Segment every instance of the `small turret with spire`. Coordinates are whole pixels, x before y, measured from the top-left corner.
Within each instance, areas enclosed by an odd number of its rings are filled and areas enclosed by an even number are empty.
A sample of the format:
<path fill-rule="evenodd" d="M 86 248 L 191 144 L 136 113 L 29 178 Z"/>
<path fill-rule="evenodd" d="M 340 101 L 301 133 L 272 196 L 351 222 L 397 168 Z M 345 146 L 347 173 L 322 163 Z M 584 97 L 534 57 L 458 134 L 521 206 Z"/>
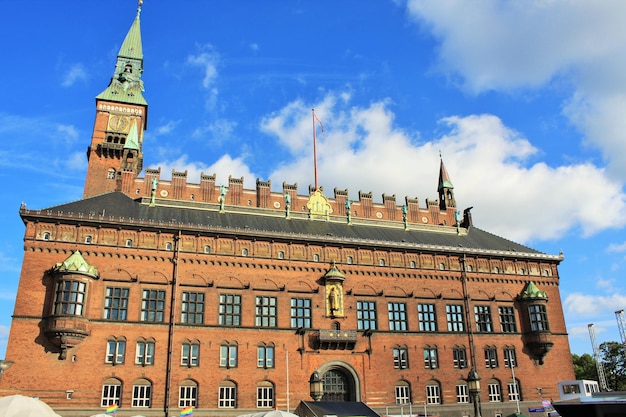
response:
<path fill-rule="evenodd" d="M 438 189 L 440 209 L 443 211 L 449 208 L 456 208 L 456 202 L 454 196 L 453 185 L 450 180 L 449 176 L 444 164 L 441 154 L 440 155 L 440 165 L 439 176 Z"/>

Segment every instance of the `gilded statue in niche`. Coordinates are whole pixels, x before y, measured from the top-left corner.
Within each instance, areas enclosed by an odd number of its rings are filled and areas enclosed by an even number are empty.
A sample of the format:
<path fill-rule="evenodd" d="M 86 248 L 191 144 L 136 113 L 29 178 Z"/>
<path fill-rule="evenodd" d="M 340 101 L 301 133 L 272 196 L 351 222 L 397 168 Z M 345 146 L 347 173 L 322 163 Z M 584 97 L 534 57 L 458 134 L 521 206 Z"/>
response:
<path fill-rule="evenodd" d="M 326 283 L 326 315 L 330 317 L 344 317 L 343 298 L 343 288 L 341 282 L 337 282 L 333 283 Z"/>

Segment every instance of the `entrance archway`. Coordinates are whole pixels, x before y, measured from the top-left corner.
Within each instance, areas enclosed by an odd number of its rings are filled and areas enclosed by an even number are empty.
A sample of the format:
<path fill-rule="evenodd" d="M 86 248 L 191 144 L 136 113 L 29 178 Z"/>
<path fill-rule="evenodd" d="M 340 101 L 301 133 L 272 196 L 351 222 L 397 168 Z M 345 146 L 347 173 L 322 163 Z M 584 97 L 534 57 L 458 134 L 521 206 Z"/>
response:
<path fill-rule="evenodd" d="M 323 394 L 322 401 L 331 401 L 335 402 L 348 401 L 361 401 L 360 388 L 360 384 L 358 375 L 352 366 L 346 363 L 339 361 L 331 361 L 321 366 L 318 371 L 321 377 L 323 385 Z"/>

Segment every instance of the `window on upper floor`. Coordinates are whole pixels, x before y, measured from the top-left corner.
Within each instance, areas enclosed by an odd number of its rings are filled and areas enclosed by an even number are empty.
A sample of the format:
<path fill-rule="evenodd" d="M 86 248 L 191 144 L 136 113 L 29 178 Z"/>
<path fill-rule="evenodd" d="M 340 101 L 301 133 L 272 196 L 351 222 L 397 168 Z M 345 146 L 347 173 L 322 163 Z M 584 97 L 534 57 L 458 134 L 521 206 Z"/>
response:
<path fill-rule="evenodd" d="M 218 321 L 219 325 L 228 326 L 241 326 L 241 296 L 234 294 L 220 294 L 219 315 Z"/>
<path fill-rule="evenodd" d="M 136 343 L 136 347 L 135 364 L 146 365 L 153 365 L 154 363 L 155 342 L 151 340 L 141 340 Z"/>
<path fill-rule="evenodd" d="M 115 179 L 115 173 L 116 173 L 115 169 L 111 168 L 107 170 L 107 179 L 111 180 Z"/>
<path fill-rule="evenodd" d="M 276 297 L 262 296 L 256 296 L 255 300 L 256 304 L 256 312 L 255 325 L 258 327 L 277 327 L 277 301 Z"/>
<path fill-rule="evenodd" d="M 406 308 L 406 304 L 397 302 L 388 302 L 388 312 L 389 330 L 394 331 L 406 331 L 408 327 L 407 321 Z"/>
<path fill-rule="evenodd" d="M 485 364 L 486 368 L 497 368 L 498 366 L 497 350 L 496 347 L 492 346 L 488 346 L 484 348 L 484 350 Z"/>
<path fill-rule="evenodd" d="M 181 349 L 181 365 L 189 367 L 197 367 L 199 364 L 199 357 L 200 349 L 199 342 L 186 341 L 182 344 Z"/>
<path fill-rule="evenodd" d="M 115 365 L 123 364 L 124 363 L 126 347 L 126 339 L 122 337 L 120 338 L 116 338 L 112 337 L 107 340 L 106 350 L 105 363 Z"/>
<path fill-rule="evenodd" d="M 506 333 L 514 333 L 517 331 L 516 326 L 515 314 L 515 310 L 513 306 L 499 306 L 498 309 L 500 321 L 501 332 Z"/>
<path fill-rule="evenodd" d="M 273 344 L 261 344 L 257 346 L 257 367 L 266 369 L 269 368 L 274 368 L 274 353 L 275 349 Z"/>
<path fill-rule="evenodd" d="M 459 346 L 452 348 L 453 358 L 453 365 L 455 369 L 463 369 L 467 368 L 467 361 L 466 348 L 464 347 L 457 347 Z"/>
<path fill-rule="evenodd" d="M 238 361 L 238 346 L 235 344 L 223 343 L 220 347 L 220 367 L 229 368 L 233 368 L 237 367 Z"/>
<path fill-rule="evenodd" d="M 357 301 L 357 330 L 375 330 L 377 327 L 376 303 L 373 301 Z"/>
<path fill-rule="evenodd" d="M 204 307 L 205 303 L 204 298 L 205 296 L 203 292 L 193 292 L 185 291 L 182 293 L 181 310 L 181 323 L 188 324 L 203 324 L 204 320 Z"/>
<path fill-rule="evenodd" d="M 474 306 L 474 311 L 476 327 L 476 332 L 493 332 L 492 319 L 491 314 L 491 310 L 489 306 L 480 305 L 478 306 Z"/>
<path fill-rule="evenodd" d="M 82 316 L 84 307 L 86 290 L 86 283 L 73 280 L 66 280 L 65 279 L 57 281 L 53 314 L 56 315 L 67 315 Z"/>
<path fill-rule="evenodd" d="M 532 304 L 528 306 L 530 322 L 532 331 L 549 331 L 549 326 L 546 308 L 546 306 L 542 304 Z"/>
<path fill-rule="evenodd" d="M 438 360 L 437 349 L 433 347 L 428 347 L 423 349 L 424 357 L 424 364 L 426 369 L 434 369 L 438 368 Z"/>
<path fill-rule="evenodd" d="M 437 332 L 437 326 L 435 304 L 418 303 L 418 312 L 419 330 L 426 332 Z"/>
<path fill-rule="evenodd" d="M 90 235 L 86 235 L 85 238 L 85 243 L 87 244 L 91 244 L 93 240 L 92 236 Z"/>
<path fill-rule="evenodd" d="M 504 360 L 504 364 L 505 368 L 517 367 L 516 352 L 514 347 L 505 347 L 503 350 Z"/>
<path fill-rule="evenodd" d="M 305 298 L 291 298 L 291 328 L 311 328 L 312 324 L 312 314 L 311 299 Z"/>
<path fill-rule="evenodd" d="M 395 369 L 406 369 L 409 367 L 408 356 L 408 351 L 407 347 L 397 346 L 393 348 L 393 363 Z"/>
<path fill-rule="evenodd" d="M 164 322 L 165 304 L 165 290 L 152 290 L 144 289 L 142 293 L 141 314 L 140 319 L 145 322 Z"/>
<path fill-rule="evenodd" d="M 107 287 L 105 290 L 105 295 L 103 317 L 108 320 L 127 320 L 127 314 L 129 298 L 129 289 L 122 287 Z"/>
<path fill-rule="evenodd" d="M 453 332 L 464 332 L 464 314 L 462 305 L 446 305 L 446 315 L 447 325 L 448 331 Z"/>

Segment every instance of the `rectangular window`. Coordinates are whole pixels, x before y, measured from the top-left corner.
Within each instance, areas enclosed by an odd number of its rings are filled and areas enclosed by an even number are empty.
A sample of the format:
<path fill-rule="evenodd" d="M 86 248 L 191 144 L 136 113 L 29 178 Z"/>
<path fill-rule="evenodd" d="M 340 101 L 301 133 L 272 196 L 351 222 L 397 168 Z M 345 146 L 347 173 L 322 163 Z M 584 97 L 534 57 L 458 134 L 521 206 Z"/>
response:
<path fill-rule="evenodd" d="M 377 318 L 376 313 L 376 303 L 372 301 L 357 301 L 357 326 L 358 330 L 375 330 L 377 327 L 376 322 Z"/>
<path fill-rule="evenodd" d="M 273 391 L 273 387 L 269 386 L 257 386 L 257 408 L 274 408 Z"/>
<path fill-rule="evenodd" d="M 419 330 L 425 332 L 437 332 L 437 326 L 435 308 L 435 304 L 423 304 L 419 303 L 418 306 L 418 310 Z"/>
<path fill-rule="evenodd" d="M 179 408 L 192 407 L 196 408 L 197 404 L 197 386 L 179 386 Z"/>
<path fill-rule="evenodd" d="M 54 311 L 54 315 L 71 315 L 82 316 L 85 298 L 85 293 L 86 287 L 85 283 L 76 281 L 59 281 L 57 284 L 55 297 Z"/>
<path fill-rule="evenodd" d="M 105 384 L 102 389 L 101 404 L 102 407 L 107 407 L 114 404 L 120 405 L 121 401 L 121 385 L 117 384 Z"/>
<path fill-rule="evenodd" d="M 276 297 L 260 296 L 256 296 L 256 327 L 277 327 L 277 318 Z"/>
<path fill-rule="evenodd" d="M 441 396 L 440 389 L 439 385 L 427 385 L 426 387 L 427 403 L 430 404 L 440 404 L 441 402 Z"/>
<path fill-rule="evenodd" d="M 312 325 L 311 320 L 311 300 L 306 298 L 291 298 L 291 328 L 311 328 Z"/>
<path fill-rule="evenodd" d="M 519 393 L 519 387 L 517 383 L 517 381 L 512 381 L 507 384 L 508 390 L 508 395 L 509 401 L 521 401 L 521 399 Z"/>
<path fill-rule="evenodd" d="M 394 331 L 406 331 L 408 326 L 407 327 L 406 304 L 404 303 L 388 302 L 388 310 L 389 330 Z"/>
<path fill-rule="evenodd" d="M 503 352 L 504 356 L 504 364 L 505 368 L 510 368 L 511 366 L 516 367 L 517 367 L 516 357 L 516 353 L 514 348 L 504 348 Z"/>
<path fill-rule="evenodd" d="M 220 348 L 220 367 L 233 368 L 237 366 L 237 345 L 221 345 Z"/>
<path fill-rule="evenodd" d="M 117 364 L 123 364 L 124 362 L 126 342 L 124 341 L 118 341 L 112 340 L 107 342 L 107 350 L 105 362 L 116 365 Z"/>
<path fill-rule="evenodd" d="M 150 407 L 151 401 L 151 386 L 147 385 L 134 385 L 133 388 L 132 407 Z"/>
<path fill-rule="evenodd" d="M 499 312 L 501 332 L 506 333 L 514 333 L 517 331 L 516 326 L 515 315 L 515 311 L 514 307 L 510 306 L 499 306 L 498 308 Z"/>
<path fill-rule="evenodd" d="M 458 384 L 460 385 L 456 385 L 456 393 L 457 403 L 469 403 L 469 399 L 468 386 L 464 384 Z"/>
<path fill-rule="evenodd" d="M 448 331 L 453 332 L 464 332 L 464 321 L 463 314 L 464 314 L 462 305 L 446 305 L 446 315 Z"/>
<path fill-rule="evenodd" d="M 236 404 L 236 387 L 232 386 L 219 386 L 219 393 L 218 408 L 235 408 Z"/>
<path fill-rule="evenodd" d="M 494 347 L 487 347 L 484 349 L 485 363 L 486 368 L 498 368 L 497 349 Z"/>
<path fill-rule="evenodd" d="M 454 368 L 458 369 L 462 369 L 467 368 L 467 362 L 466 349 L 457 347 L 453 349 L 453 362 Z"/>
<path fill-rule="evenodd" d="M 181 361 L 181 365 L 190 367 L 194 367 L 198 366 L 199 362 L 199 345 L 197 344 L 184 343 L 182 346 Z"/>
<path fill-rule="evenodd" d="M 409 386 L 407 385 L 397 385 L 396 387 L 395 385 L 396 404 L 409 404 L 410 402 L 410 393 Z"/>
<path fill-rule="evenodd" d="M 182 292 L 181 319 L 181 323 L 188 324 L 203 324 L 204 318 L 204 293 L 200 292 Z"/>
<path fill-rule="evenodd" d="M 165 291 L 161 290 L 143 290 L 142 293 L 141 316 L 141 321 L 152 322 L 164 322 L 165 302 Z"/>
<path fill-rule="evenodd" d="M 437 348 L 425 348 L 424 351 L 424 360 L 425 368 L 428 369 L 434 369 L 438 368 Z"/>
<path fill-rule="evenodd" d="M 154 365 L 154 352 L 155 344 L 152 342 L 137 342 L 136 346 L 136 350 L 135 363 L 143 365 Z"/>
<path fill-rule="evenodd" d="M 408 350 L 405 348 L 394 348 L 393 351 L 394 368 L 397 369 L 404 369 L 408 368 Z"/>
<path fill-rule="evenodd" d="M 220 294 L 219 317 L 219 324 L 226 326 L 241 326 L 241 295 L 225 294 Z"/>
<path fill-rule="evenodd" d="M 531 331 L 549 331 L 549 327 L 548 322 L 546 309 L 545 305 L 536 304 L 534 305 L 529 305 L 529 309 L 531 326 Z"/>
<path fill-rule="evenodd" d="M 113 320 L 127 320 L 127 315 L 129 292 L 129 288 L 111 287 L 107 287 L 105 291 L 104 314 L 104 319 Z"/>
<path fill-rule="evenodd" d="M 502 400 L 501 396 L 500 385 L 497 383 L 489 383 L 488 386 L 489 402 L 501 402 Z"/>
<path fill-rule="evenodd" d="M 490 306 L 474 306 L 474 310 L 476 326 L 476 332 L 493 332 L 491 313 Z"/>
<path fill-rule="evenodd" d="M 257 346 L 257 367 L 262 368 L 274 368 L 274 346 Z"/>

